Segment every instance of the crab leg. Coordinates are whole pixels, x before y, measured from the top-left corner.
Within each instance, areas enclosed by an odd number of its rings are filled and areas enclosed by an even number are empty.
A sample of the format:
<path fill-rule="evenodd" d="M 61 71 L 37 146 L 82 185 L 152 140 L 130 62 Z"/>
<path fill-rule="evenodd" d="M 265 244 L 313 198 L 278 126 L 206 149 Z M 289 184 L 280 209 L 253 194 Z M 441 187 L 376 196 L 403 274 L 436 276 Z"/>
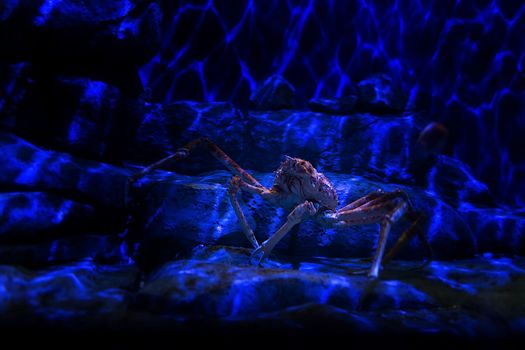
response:
<path fill-rule="evenodd" d="M 174 153 L 146 167 L 145 168 L 129 177 L 126 184 L 124 195 L 124 202 L 127 207 L 129 200 L 129 193 L 134 183 L 149 173 L 161 167 L 172 160 L 181 160 L 188 157 L 191 151 L 200 146 L 204 145 L 208 151 L 234 174 L 241 177 L 247 184 L 253 188 L 259 188 L 267 191 L 255 178 L 242 168 L 211 140 L 207 138 L 199 138 L 188 143 L 183 147 L 179 149 Z"/>
<path fill-rule="evenodd" d="M 400 216 L 402 216 L 407 206 L 407 202 L 401 202 L 396 206 L 392 212 L 383 219 L 380 224 L 380 236 L 377 248 L 372 262 L 372 266 L 368 275 L 374 278 L 378 276 L 379 270 L 382 260 L 383 255 L 387 240 L 388 234 L 390 230 L 392 223 L 398 220 Z"/>
<path fill-rule="evenodd" d="M 433 255 L 432 248 L 429 243 L 426 235 L 424 231 L 420 230 L 418 232 L 418 227 L 424 219 L 424 215 L 419 215 L 416 219 L 411 225 L 399 238 L 394 245 L 384 257 L 382 263 L 385 264 L 390 261 L 394 257 L 401 247 L 405 245 L 417 232 L 419 237 L 425 246 L 427 250 L 429 256 L 429 260 L 431 260 Z"/>
<path fill-rule="evenodd" d="M 258 248 L 259 244 L 255 236 L 253 231 L 249 225 L 243 212 L 241 208 L 238 200 L 237 195 L 240 190 L 240 184 L 242 181 L 237 175 L 231 179 L 230 184 L 228 191 L 229 198 L 235 213 L 240 223 L 242 229 L 245 235 L 250 242 L 254 248 Z"/>
<path fill-rule="evenodd" d="M 341 208 L 339 211 L 342 211 L 354 209 L 363 205 L 369 202 L 374 199 L 375 199 L 384 194 L 384 192 L 380 189 L 376 191 L 368 194 Z"/>
<path fill-rule="evenodd" d="M 237 196 L 240 190 L 260 195 L 264 199 L 270 200 L 277 194 L 268 189 L 264 187 L 257 187 L 249 184 L 243 181 L 240 177 L 236 175 L 230 181 L 230 185 L 228 190 L 228 194 L 235 213 L 241 225 L 242 230 L 254 248 L 258 248 L 259 246 L 253 231 L 249 225 L 241 208 L 238 200 Z"/>
<path fill-rule="evenodd" d="M 191 151 L 202 145 L 218 160 L 229 170 L 234 174 L 240 176 L 243 180 L 252 185 L 258 187 L 262 187 L 262 185 L 251 175 L 242 168 L 213 142 L 207 138 L 200 138 L 190 142 L 178 150 L 173 154 L 158 161 L 146 167 L 141 171 L 130 177 L 130 183 L 133 183 L 152 171 L 159 168 L 165 164 L 173 160 L 180 160 L 188 157 Z"/>
<path fill-rule="evenodd" d="M 388 212 L 384 204 L 379 204 L 372 206 L 365 206 L 363 205 L 354 209 L 339 211 L 335 213 L 331 212 L 324 214 L 323 218 L 329 225 L 338 226 L 347 226 L 369 224 L 380 222 L 381 220 Z"/>
<path fill-rule="evenodd" d="M 388 205 L 388 203 L 393 203 L 397 201 L 402 200 L 407 203 L 407 207 L 411 207 L 408 196 L 405 191 L 398 190 L 393 191 L 385 193 L 386 192 L 382 192 L 380 196 L 373 198 L 366 203 L 360 206 L 359 208 L 363 208 L 384 205 Z M 379 192 L 374 192 L 377 194 Z M 343 210 L 338 210 L 341 211 Z"/>
<path fill-rule="evenodd" d="M 346 226 L 364 224 L 368 224 L 376 222 L 380 222 L 380 235 L 375 253 L 372 261 L 372 265 L 368 274 L 371 277 L 377 277 L 382 260 L 388 236 L 392 223 L 396 222 L 404 213 L 409 206 L 409 204 L 405 199 L 406 194 L 400 191 L 393 191 L 395 192 L 385 193 L 380 197 L 377 196 L 371 200 L 361 202 L 359 206 L 354 209 L 339 211 L 335 213 L 328 213 L 323 216 L 324 220 L 329 224 L 336 226 Z M 370 199 L 370 195 L 363 198 Z"/>
<path fill-rule="evenodd" d="M 286 221 L 277 231 L 252 253 L 252 258 L 256 263 L 258 265 L 269 255 L 275 246 L 291 229 L 309 216 L 315 215 L 317 208 L 311 201 L 305 201 L 294 208 L 288 216 Z"/>

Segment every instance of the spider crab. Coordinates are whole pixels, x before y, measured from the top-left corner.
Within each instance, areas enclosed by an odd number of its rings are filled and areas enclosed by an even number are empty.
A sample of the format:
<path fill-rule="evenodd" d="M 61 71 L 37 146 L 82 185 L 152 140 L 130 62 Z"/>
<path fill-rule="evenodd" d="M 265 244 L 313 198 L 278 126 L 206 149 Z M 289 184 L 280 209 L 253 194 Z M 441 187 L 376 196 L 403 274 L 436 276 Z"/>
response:
<path fill-rule="evenodd" d="M 241 167 L 208 138 L 199 138 L 187 144 L 171 155 L 152 164 L 130 177 L 128 187 L 150 172 L 173 160 L 180 160 L 188 157 L 192 151 L 200 146 L 206 149 L 234 175 L 229 183 L 228 195 L 243 232 L 254 248 L 251 260 L 258 265 L 268 256 L 279 241 L 296 225 L 308 219 L 316 220 L 325 227 L 341 227 L 379 223 L 379 239 L 368 276 L 376 278 L 382 265 L 389 261 L 404 244 L 417 232 L 430 252 L 430 247 L 423 231 L 415 229 L 424 217 L 413 210 L 406 192 L 399 190 L 385 192 L 379 189 L 338 209 L 338 196 L 334 187 L 327 177 L 315 169 L 310 162 L 302 159 L 285 156 L 277 171 L 272 188 L 267 188 Z M 239 204 L 238 195 L 242 191 L 259 195 L 273 205 L 290 211 L 284 224 L 263 243 L 259 244 Z M 384 253 L 388 235 L 393 224 L 405 215 L 414 222 L 400 237 L 384 257 Z"/>

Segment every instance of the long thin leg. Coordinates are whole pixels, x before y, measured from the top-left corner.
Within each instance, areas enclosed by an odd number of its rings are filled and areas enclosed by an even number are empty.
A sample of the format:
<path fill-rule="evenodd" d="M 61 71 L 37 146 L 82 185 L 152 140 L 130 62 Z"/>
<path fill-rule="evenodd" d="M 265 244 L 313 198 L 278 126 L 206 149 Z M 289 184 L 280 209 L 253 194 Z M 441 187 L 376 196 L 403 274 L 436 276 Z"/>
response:
<path fill-rule="evenodd" d="M 409 205 L 404 192 L 400 191 L 391 192 L 373 196 L 364 196 L 368 200 L 358 201 L 360 205 L 353 209 L 347 209 L 341 210 L 335 213 L 326 213 L 323 217 L 324 221 L 330 225 L 335 226 L 346 226 L 364 224 L 368 224 L 376 222 L 380 222 L 380 234 L 377 246 L 368 275 L 372 277 L 377 277 L 381 265 L 388 236 L 392 223 L 396 222 L 405 212 Z"/>
<path fill-rule="evenodd" d="M 339 211 L 335 213 L 331 213 L 329 212 L 324 214 L 323 218 L 326 223 L 331 226 L 342 226 L 359 225 L 375 223 L 380 221 L 388 212 L 388 211 L 384 203 L 373 206 L 367 206 L 365 207 L 361 206 L 354 209 Z"/>
<path fill-rule="evenodd" d="M 127 206 L 129 202 L 129 193 L 134 183 L 149 173 L 161 167 L 167 163 L 174 160 L 181 160 L 188 157 L 191 151 L 200 146 L 205 146 L 206 149 L 229 170 L 235 175 L 240 176 L 248 184 L 255 187 L 261 188 L 266 190 L 255 178 L 243 169 L 211 140 L 207 138 L 200 138 L 186 144 L 185 146 L 179 149 L 173 154 L 166 157 L 146 167 L 145 168 L 129 177 L 125 188 L 124 201 L 125 206 Z"/>
<path fill-rule="evenodd" d="M 399 238 L 394 245 L 386 255 L 383 259 L 382 263 L 383 265 L 389 262 L 405 244 L 417 234 L 421 242 L 424 246 L 427 251 L 428 258 L 425 265 L 431 262 L 433 257 L 433 250 L 429 242 L 427 235 L 425 231 L 421 229 L 420 225 L 425 218 L 425 214 L 420 214 L 411 225 Z"/>
<path fill-rule="evenodd" d="M 174 153 L 146 167 L 140 171 L 134 174 L 130 177 L 129 182 L 132 183 L 137 181 L 149 173 L 159 168 L 165 164 L 173 160 L 181 160 L 189 156 L 189 151 L 185 148 L 181 148 Z"/>
<path fill-rule="evenodd" d="M 305 202 L 296 206 L 288 216 L 286 222 L 269 238 L 258 248 L 252 253 L 252 258 L 256 263 L 258 265 L 269 255 L 277 243 L 296 225 L 308 217 L 314 215 L 317 211 L 316 206 L 312 202 L 306 201 Z"/>
<path fill-rule="evenodd" d="M 372 265 L 368 274 L 368 276 L 373 277 L 378 277 L 379 269 L 384 251 L 388 235 L 390 231 L 391 227 L 391 221 L 387 219 L 383 219 L 380 224 L 380 234 L 378 244 L 372 261 Z"/>
<path fill-rule="evenodd" d="M 400 202 L 405 203 L 405 207 L 409 206 L 406 193 L 402 191 L 397 190 L 390 192 L 383 192 L 379 190 L 365 196 L 333 213 L 334 212 L 327 212 L 322 218 L 328 225 L 342 226 L 366 224 L 377 222 L 380 222 L 385 215 L 387 215 L 393 211 L 395 206 Z M 358 203 L 358 205 L 354 205 L 354 203 Z"/>
<path fill-rule="evenodd" d="M 135 182 L 152 171 L 161 167 L 172 160 L 180 160 L 188 157 L 191 151 L 200 146 L 205 146 L 206 150 L 207 150 L 228 169 L 235 175 L 240 176 L 243 180 L 252 185 L 258 187 L 262 187 L 262 185 L 251 175 L 243 169 L 213 142 L 207 138 L 200 138 L 190 142 L 178 150 L 173 154 L 158 161 L 146 167 L 141 171 L 130 177 L 130 182 Z"/>
<path fill-rule="evenodd" d="M 240 190 L 240 186 L 242 182 L 239 176 L 235 176 L 231 179 L 228 193 L 232 206 L 244 233 L 254 248 L 258 248 L 259 244 L 255 236 L 253 231 L 249 225 L 241 208 L 238 200 L 237 195 Z"/>
<path fill-rule="evenodd" d="M 411 207 L 409 199 L 407 193 L 403 191 L 399 190 L 395 190 L 390 192 L 384 192 L 376 191 L 371 194 L 375 194 L 375 198 L 368 196 L 362 197 L 370 199 L 366 203 L 362 203 L 359 207 L 361 209 L 378 206 L 383 206 L 394 201 L 404 200 L 410 208 Z M 342 212 L 344 208 L 343 208 L 338 211 Z"/>
<path fill-rule="evenodd" d="M 339 209 L 339 211 L 342 211 L 354 209 L 361 206 L 370 201 L 379 197 L 385 193 L 380 189 L 376 191 L 371 193 L 370 193 Z"/>
<path fill-rule="evenodd" d="M 405 232 L 403 232 L 396 242 L 385 256 L 383 259 L 382 264 L 388 263 L 397 253 L 418 231 L 418 227 L 422 220 L 422 216 L 419 216 L 411 225 Z"/>
<path fill-rule="evenodd" d="M 392 223 L 397 221 L 404 213 L 406 209 L 408 204 L 402 200 L 391 212 L 381 221 L 380 226 L 380 236 L 377 248 L 373 259 L 372 264 L 370 271 L 368 275 L 371 277 L 378 277 L 379 269 L 381 265 L 385 247 L 386 245 L 388 234 L 391 228 Z"/>
<path fill-rule="evenodd" d="M 264 187 L 257 187 L 249 184 L 243 181 L 240 177 L 236 175 L 230 181 L 230 185 L 228 191 L 229 198 L 235 213 L 240 223 L 242 229 L 247 238 L 250 242 L 254 248 L 258 248 L 259 244 L 257 241 L 253 231 L 249 225 L 242 210 L 238 200 L 237 196 L 240 190 L 260 195 L 263 199 L 270 200 L 274 199 L 278 195 L 277 193 L 267 189 Z"/>

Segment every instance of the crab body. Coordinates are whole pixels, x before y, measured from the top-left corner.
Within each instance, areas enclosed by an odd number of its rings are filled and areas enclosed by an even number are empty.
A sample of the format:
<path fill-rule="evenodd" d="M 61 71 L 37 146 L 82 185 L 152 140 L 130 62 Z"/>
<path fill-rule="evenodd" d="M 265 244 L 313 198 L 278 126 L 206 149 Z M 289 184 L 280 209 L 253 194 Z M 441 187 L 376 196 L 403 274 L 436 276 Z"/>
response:
<path fill-rule="evenodd" d="M 287 156 L 277 170 L 272 189 L 275 192 L 281 195 L 277 204 L 287 209 L 293 208 L 307 200 L 319 206 L 319 210 L 328 210 L 335 211 L 338 205 L 338 198 L 336 190 L 332 184 L 324 174 L 318 172 L 308 161 Z"/>

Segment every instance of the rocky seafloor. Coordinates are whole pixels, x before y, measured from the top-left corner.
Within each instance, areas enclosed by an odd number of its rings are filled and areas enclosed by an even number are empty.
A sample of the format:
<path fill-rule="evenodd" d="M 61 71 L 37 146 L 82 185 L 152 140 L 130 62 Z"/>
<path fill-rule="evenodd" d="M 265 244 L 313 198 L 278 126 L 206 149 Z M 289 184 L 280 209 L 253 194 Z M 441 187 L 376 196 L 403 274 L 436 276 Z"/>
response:
<path fill-rule="evenodd" d="M 370 279 L 364 274 L 377 241 L 378 226 L 372 225 L 325 229 L 309 221 L 301 224 L 279 243 L 270 259 L 260 267 L 251 265 L 249 243 L 242 234 L 226 194 L 230 174 L 199 153 L 206 163 L 194 163 L 193 158 L 154 172 L 132 186 L 125 197 L 129 177 L 142 168 L 133 160 L 112 164 L 37 145 L 6 131 L 0 134 L 0 162 L 5 165 L 0 177 L 0 215 L 0 308 L 4 330 L 23 334 L 24 330 L 40 330 L 52 339 L 69 335 L 87 336 L 84 341 L 91 344 L 92 335 L 113 335 L 115 347 L 154 337 L 158 339 L 209 339 L 228 344 L 260 338 L 259 343 L 271 342 L 267 335 L 296 345 L 324 339 L 352 339 L 353 344 L 369 344 L 387 340 L 401 342 L 406 336 L 415 344 L 445 340 L 451 344 L 477 344 L 494 346 L 522 336 L 525 326 L 525 261 L 522 257 L 525 245 L 524 212 L 496 206 L 486 186 L 476 181 L 464 164 L 443 155 L 436 156 L 420 177 L 410 176 L 412 160 L 386 146 L 383 142 L 399 142 L 415 123 L 417 116 L 376 116 L 371 114 L 331 115 L 301 111 L 264 112 L 276 121 L 303 116 L 285 130 L 258 118 L 261 112 L 244 114 L 227 104 L 178 103 L 172 107 L 182 106 L 200 120 L 180 136 L 190 140 L 197 125 L 201 134 L 211 134 L 216 130 L 213 124 L 226 108 L 239 123 L 256 123 L 260 137 L 244 143 L 261 161 L 261 168 L 252 172 L 264 185 L 271 185 L 273 174 L 267 171 L 277 153 L 294 153 L 287 144 L 270 141 L 280 129 L 298 144 L 296 149 L 304 158 L 324 141 L 315 138 L 338 139 L 342 129 L 333 128 L 334 117 L 340 123 L 368 123 L 371 119 L 378 128 L 385 128 L 385 137 L 374 140 L 374 132 L 367 127 L 355 131 L 352 155 L 356 159 L 367 160 L 383 157 L 370 172 L 362 168 L 347 172 L 330 167 L 349 166 L 343 154 L 336 153 L 334 165 L 318 164 L 336 187 L 342 205 L 377 189 L 407 191 L 414 207 L 427 217 L 423 226 L 434 252 L 433 261 L 426 265 L 427 252 L 417 237 L 401 250 L 396 260 L 385 266 L 378 279 Z M 242 195 L 242 205 L 259 241 L 265 240 L 281 224 L 288 213 L 264 203 L 258 196 Z M 172 106 L 162 106 L 162 117 L 179 124 L 188 121 L 187 115 L 168 112 Z M 408 220 L 394 224 L 389 245 L 411 224 Z M 139 135 L 134 143 L 169 148 L 160 138 L 142 140 Z M 267 153 L 249 142 L 265 142 L 276 150 Z M 236 137 L 246 136 L 246 125 Z M 145 122 L 152 123 L 149 113 L 144 115 Z M 215 112 L 201 115 L 201 109 Z M 306 133 L 313 124 L 316 132 Z M 331 152 L 347 152 L 334 147 Z M 382 156 L 389 150 L 393 157 Z M 224 149 L 230 148 L 226 138 Z"/>
<path fill-rule="evenodd" d="M 96 346 L 98 341 L 90 335 L 113 335 L 114 347 L 133 345 L 139 338 L 151 345 L 156 340 L 192 339 L 194 343 L 213 341 L 238 345 L 286 343 L 305 344 L 315 340 L 341 339 L 351 344 L 395 340 L 407 347 L 419 339 L 426 348 L 445 338 L 446 343 L 497 346 L 522 337 L 525 331 L 525 211 L 496 203 L 488 187 L 476 179 L 467 165 L 443 152 L 442 139 L 421 140 L 431 119 L 406 106 L 406 96 L 384 75 L 361 81 L 356 96 L 311 99 L 308 110 L 294 107 L 294 88 L 280 76 L 269 77 L 252 96 L 250 108 L 240 108 L 226 102 L 179 101 L 171 103 L 149 101 L 145 92 L 130 82 L 137 80 L 135 66 L 145 62 L 159 44 L 158 29 L 161 13 L 156 3 L 129 2 L 125 7 L 71 7 L 69 12 L 56 12 L 42 23 L 29 20 L 36 2 L 12 2 L 0 18 L 0 28 L 21 32 L 18 41 L 1 38 L 10 51 L 3 52 L 0 79 L 0 333 L 21 342 L 36 340 L 28 335 L 37 330 L 52 342 L 70 335 L 84 335 L 83 342 Z M 205 152 L 196 152 L 186 160 L 166 165 L 129 187 L 130 176 L 197 137 L 207 136 L 268 187 L 284 154 L 309 160 L 335 184 L 341 206 L 377 189 L 406 191 L 415 209 L 426 217 L 422 226 L 434 253 L 430 262 L 423 244 L 416 238 L 400 251 L 397 259 L 385 266 L 377 280 L 364 275 L 378 238 L 377 225 L 325 229 L 311 222 L 302 223 L 285 237 L 262 267 L 251 265 L 249 243 L 242 234 L 226 194 L 230 174 Z M 268 205 L 256 196 L 243 194 L 240 201 L 260 243 L 277 230 L 288 213 Z M 66 41 L 77 49 L 60 51 L 55 65 L 47 65 L 46 43 L 55 47 Z M 402 220 L 393 227 L 389 245 L 411 224 Z M 85 54 L 94 63 L 78 71 Z M 113 69 L 125 56 L 137 60 Z M 67 343 L 78 348 L 85 343 Z M 36 34 L 42 43 L 32 41 Z"/>
<path fill-rule="evenodd" d="M 330 343 L 335 340 L 355 344 L 377 344 L 380 339 L 407 342 L 406 348 L 416 344 L 431 347 L 446 339 L 448 348 L 461 343 L 492 346 L 510 345 L 507 340 L 521 337 L 525 321 L 522 295 L 525 290 L 525 259 L 486 255 L 455 261 L 435 261 L 425 266 L 413 261 L 396 261 L 385 267 L 379 280 L 353 274 L 369 265 L 363 259 L 314 257 L 297 259 L 276 256 L 265 263 L 263 268 L 253 266 L 249 261 L 250 249 L 224 246 L 198 246 L 188 256 L 167 262 L 152 273 L 145 274 L 133 263 L 110 265 L 98 263 L 90 258 L 43 268 L 33 269 L 4 265 L 0 267 L 2 291 L 1 306 L 4 330 L 45 330 L 57 338 L 75 335 L 102 335 L 123 346 L 139 340 L 168 341 L 190 340 L 197 344 L 208 342 L 237 345 L 256 340 L 259 345 L 279 346 L 279 342 L 301 344 L 316 341 Z"/>

